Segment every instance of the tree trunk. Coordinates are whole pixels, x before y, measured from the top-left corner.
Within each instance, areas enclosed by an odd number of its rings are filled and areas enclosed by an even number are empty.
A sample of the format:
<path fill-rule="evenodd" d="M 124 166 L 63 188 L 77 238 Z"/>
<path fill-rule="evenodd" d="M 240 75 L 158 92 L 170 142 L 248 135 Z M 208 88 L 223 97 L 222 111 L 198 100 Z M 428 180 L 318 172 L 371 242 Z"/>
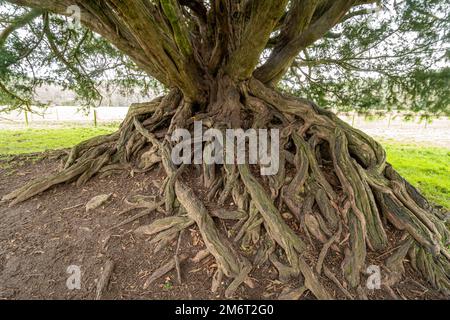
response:
<path fill-rule="evenodd" d="M 68 157 L 64 170 L 48 177 L 34 181 L 4 197 L 13 205 L 26 200 L 57 184 L 76 180 L 77 185 L 81 185 L 97 174 L 132 166 L 141 171 L 148 171 L 162 165 L 167 175 L 162 196 L 167 213 L 173 215 L 157 225 L 149 226 L 153 235 L 164 229 L 157 237 L 160 242 L 194 223 L 198 226 L 209 253 L 216 259 L 218 267 L 213 288 L 217 289 L 217 279 L 224 275 L 233 279 L 225 294 L 230 298 L 241 283 L 250 284 L 249 275 L 253 268 L 269 260 L 278 268 L 280 278 L 304 277 L 304 286 L 320 299 L 329 299 L 334 296 L 323 284 L 324 277 L 330 278 L 347 297 L 364 285 L 362 275 L 367 270 L 366 260 L 369 252 L 382 253 L 393 247 L 400 247 L 386 256 L 385 264 L 391 275 L 401 274 L 404 262 L 408 259 L 413 267 L 436 288 L 448 294 L 450 290 L 450 256 L 448 248 L 450 234 L 445 224 L 445 214 L 434 209 L 420 193 L 400 176 L 386 161 L 385 151 L 376 141 L 309 101 L 283 95 L 253 78 L 246 81 L 232 81 L 228 76 L 220 76 L 211 85 L 204 102 L 191 102 L 177 89 L 148 103 L 132 105 L 118 132 L 88 140 L 74 147 Z M 224 130 L 228 128 L 280 128 L 280 170 L 274 176 L 260 176 L 257 166 L 245 164 L 202 165 L 204 184 L 210 191 L 207 197 L 198 196 L 184 179 L 182 170 L 190 170 L 194 166 L 176 166 L 172 161 L 170 136 L 177 127 L 193 131 L 193 120 L 202 120 L 204 127 Z M 238 220 L 228 238 L 216 228 L 217 218 Z M 329 255 L 342 261 L 342 274 L 333 275 L 326 265 Z M 386 230 L 393 227 L 404 235 L 395 244 L 389 243 Z M 208 212 L 204 203 L 214 201 L 224 208 L 218 212 Z M 296 228 L 280 213 L 290 211 L 300 228 Z M 231 209 L 223 204 L 231 198 L 236 206 Z M 320 244 L 321 250 L 316 250 L 309 243 Z M 282 248 L 283 254 L 277 255 L 276 247 Z M 340 281 L 348 284 L 346 290 Z"/>

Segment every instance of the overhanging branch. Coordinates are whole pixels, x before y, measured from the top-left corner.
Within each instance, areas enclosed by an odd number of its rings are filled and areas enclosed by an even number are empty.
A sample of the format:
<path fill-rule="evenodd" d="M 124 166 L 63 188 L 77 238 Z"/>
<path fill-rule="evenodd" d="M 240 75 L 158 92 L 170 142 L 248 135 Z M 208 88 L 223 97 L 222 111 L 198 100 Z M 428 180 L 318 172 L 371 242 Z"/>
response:
<path fill-rule="evenodd" d="M 198 96 L 201 86 L 197 63 L 193 59 L 189 45 L 187 32 L 182 30 L 180 25 L 177 21 L 177 17 L 168 17 L 172 4 L 179 4 L 173 0 L 161 0 L 166 10 L 162 10 L 160 6 L 149 1 L 139 0 L 115 0 L 97 1 L 79 0 L 75 2 L 68 0 L 58 1 L 42 0 L 8 0 L 8 2 L 18 5 L 41 9 L 63 15 L 69 15 L 67 8 L 72 5 L 78 5 L 81 10 L 81 22 L 88 28 L 104 37 L 130 58 L 149 75 L 155 78 L 167 86 L 177 86 L 189 97 L 193 99 Z"/>
<path fill-rule="evenodd" d="M 40 9 L 32 9 L 32 10 L 16 19 L 0 33 L 0 47 L 2 47 L 11 33 L 25 26 L 44 13 L 44 10 Z"/>
<path fill-rule="evenodd" d="M 355 4 L 355 0 L 336 0 L 323 14 L 314 21 L 302 32 L 298 34 L 292 39 L 287 39 L 290 41 L 279 46 L 278 50 L 274 50 L 269 58 L 264 65 L 257 69 L 253 75 L 264 83 L 269 83 L 278 80 L 284 74 L 300 51 L 307 47 L 325 35 L 332 27 L 338 23 L 349 9 Z"/>

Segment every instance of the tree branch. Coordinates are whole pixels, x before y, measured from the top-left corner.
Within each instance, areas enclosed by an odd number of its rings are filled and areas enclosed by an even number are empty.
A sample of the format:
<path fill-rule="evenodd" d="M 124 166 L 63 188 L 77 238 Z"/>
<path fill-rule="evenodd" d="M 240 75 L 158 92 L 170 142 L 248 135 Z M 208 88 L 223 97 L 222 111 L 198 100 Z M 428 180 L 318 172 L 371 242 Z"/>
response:
<path fill-rule="evenodd" d="M 198 18 L 203 24 L 206 24 L 207 20 L 207 10 L 202 1 L 198 0 L 179 0 L 180 5 L 188 7 Z"/>
<path fill-rule="evenodd" d="M 178 18 L 173 14 L 177 14 L 172 5 L 179 5 L 172 0 L 161 0 L 162 11 L 150 1 L 138 0 L 109 0 L 112 10 L 116 15 L 117 19 L 127 26 L 130 32 L 136 40 L 139 46 L 144 52 L 147 59 L 158 69 L 161 74 L 165 74 L 167 79 L 166 85 L 171 86 L 176 86 L 182 90 L 187 99 L 195 99 L 201 96 L 202 82 L 200 75 L 199 67 L 193 57 L 187 33 L 183 29 L 177 21 Z"/>
<path fill-rule="evenodd" d="M 175 0 L 161 0 L 161 5 L 163 9 L 165 15 L 169 21 L 172 28 L 174 39 L 179 49 L 184 56 L 187 57 L 191 56 L 193 51 L 191 43 L 190 44 L 189 34 L 183 22 L 183 18 L 181 12 L 178 2 Z"/>
<path fill-rule="evenodd" d="M 266 46 L 271 34 L 277 23 L 284 13 L 288 0 L 253 0 L 250 5 L 252 6 L 249 21 L 246 23 L 244 33 L 240 40 L 240 44 L 236 50 L 232 53 L 228 64 L 225 69 L 231 77 L 239 79 L 245 79 L 249 77 L 258 63 L 261 53 Z"/>
<path fill-rule="evenodd" d="M 59 14 L 68 15 L 67 8 L 75 4 L 81 8 L 81 22 L 91 30 L 103 36 L 131 59 L 148 74 L 169 87 L 176 86 L 180 88 L 188 99 L 194 99 L 201 95 L 202 84 L 197 64 L 187 48 L 186 33 L 180 30 L 172 31 L 180 27 L 177 21 L 173 20 L 168 25 L 165 13 L 151 2 L 142 0 L 111 0 L 99 1 L 79 0 L 74 3 L 72 0 L 53 1 L 47 0 L 7 0 L 8 2 L 19 5 L 42 9 Z M 167 5 L 174 4 L 175 0 L 159 0 L 166 3 L 165 8 L 169 9 Z M 180 32 L 184 33 L 184 37 L 180 37 Z"/>
<path fill-rule="evenodd" d="M 264 65 L 259 68 L 254 72 L 254 76 L 264 83 L 270 83 L 278 80 L 287 70 L 299 52 L 307 47 L 322 37 L 334 26 L 338 23 L 349 9 L 355 4 L 355 0 L 335 0 L 330 8 L 326 11 L 306 28 L 304 31 L 297 35 L 287 43 L 280 46 L 279 50 L 274 50 L 269 58 Z"/>
<path fill-rule="evenodd" d="M 340 22 L 343 22 L 348 20 L 354 17 L 359 16 L 371 14 L 377 12 L 378 8 L 365 8 L 361 9 L 350 12 L 344 16 Z"/>
<path fill-rule="evenodd" d="M 84 80 L 82 84 L 90 86 L 92 90 L 96 93 L 98 97 L 102 97 L 100 93 L 95 87 L 94 83 L 86 73 L 81 71 L 73 64 L 66 59 L 63 53 L 59 50 L 57 45 L 54 40 L 54 37 L 50 29 L 50 23 L 49 19 L 48 14 L 45 14 L 44 19 L 44 32 L 50 47 L 50 48 L 57 59 L 79 80 Z"/>
<path fill-rule="evenodd" d="M 22 16 L 16 18 L 14 22 L 13 22 L 8 26 L 4 29 L 2 31 L 0 34 L 0 47 L 2 47 L 11 33 L 23 27 L 28 24 L 36 18 L 43 14 L 45 10 L 37 9 L 32 9 L 32 10 Z"/>

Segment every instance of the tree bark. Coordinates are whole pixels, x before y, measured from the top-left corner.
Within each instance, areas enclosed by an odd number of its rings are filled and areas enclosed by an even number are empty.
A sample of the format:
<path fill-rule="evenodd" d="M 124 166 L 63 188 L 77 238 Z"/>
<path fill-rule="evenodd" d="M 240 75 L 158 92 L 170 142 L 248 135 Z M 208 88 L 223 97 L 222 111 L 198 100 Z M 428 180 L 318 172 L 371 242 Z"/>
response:
<path fill-rule="evenodd" d="M 372 1 L 331 0 L 327 1 L 301 0 L 294 1 L 264 0 L 239 1 L 231 0 L 213 0 L 209 8 L 201 1 L 181 1 L 169 0 L 97 1 L 77 0 L 76 4 L 82 9 L 82 22 L 89 28 L 105 37 L 146 72 L 170 88 L 169 93 L 148 103 L 132 105 L 118 132 L 86 141 L 71 149 L 64 169 L 56 174 L 33 181 L 3 197 L 14 206 L 58 184 L 75 181 L 78 187 L 96 175 L 135 166 L 134 170 L 144 172 L 160 167 L 167 173 L 158 203 L 164 203 L 165 212 L 169 217 L 148 227 L 158 250 L 176 238 L 179 232 L 195 223 L 209 252 L 218 264 L 211 288 L 217 289 L 224 275 L 233 280 L 224 293 L 230 298 L 242 283 L 252 286 L 250 275 L 254 267 L 271 262 L 278 270 L 280 280 L 302 279 L 305 287 L 321 300 L 333 298 L 332 292 L 324 283 L 322 272 L 345 297 L 356 296 L 363 291 L 363 277 L 370 252 L 380 253 L 387 252 L 388 264 L 400 273 L 406 261 L 437 289 L 449 295 L 450 289 L 450 233 L 445 222 L 446 213 L 436 210 L 386 162 L 386 152 L 375 140 L 342 121 L 335 115 L 304 99 L 286 96 L 271 88 L 284 73 L 299 52 L 320 38 L 342 19 L 351 7 Z M 182 128 L 192 131 L 195 120 L 202 120 L 205 128 L 214 128 L 222 131 L 229 128 L 280 129 L 280 171 L 269 178 L 255 173 L 262 165 L 234 164 L 216 165 L 202 164 L 202 181 L 209 194 L 205 197 L 198 195 L 185 179 L 183 172 L 194 168 L 185 165 L 177 166 L 172 162 L 170 137 L 175 129 Z M 63 14 L 72 1 L 28 0 L 11 0 L 10 2 Z M 392 227 L 403 235 L 404 241 L 399 250 L 390 252 L 399 243 L 389 244 L 387 232 Z M 217 226 L 216 219 L 239 218 L 228 235 L 224 235 Z M 224 214 L 210 213 L 205 204 L 213 200 L 230 212 Z M 267 60 L 255 70 L 261 55 L 271 42 L 275 42 L 275 48 Z M 340 274 L 333 274 L 328 267 L 327 256 L 342 262 Z M 280 213 L 289 211 L 296 222 L 290 222 Z M 231 210 L 223 205 L 232 199 L 234 206 Z M 274 39 L 269 37 L 279 29 L 282 33 Z"/>
<path fill-rule="evenodd" d="M 445 214 L 436 210 L 386 162 L 386 155 L 382 147 L 373 139 L 307 100 L 282 95 L 256 79 L 236 83 L 229 77 L 221 77 L 214 86 L 217 94 L 203 107 L 195 108 L 184 99 L 180 90 L 174 89 L 166 96 L 145 104 L 133 105 L 117 133 L 92 139 L 75 147 L 69 156 L 64 170 L 52 176 L 34 181 L 6 196 L 3 200 L 12 200 L 11 205 L 24 201 L 57 184 L 75 180 L 81 185 L 97 174 L 116 169 L 122 164 L 138 164 L 137 171 L 149 171 L 161 166 L 167 174 L 162 198 L 167 215 L 175 217 L 187 211 L 187 216 L 180 220 L 170 218 L 148 227 L 156 236 L 154 240 L 158 247 L 165 245 L 181 230 L 195 223 L 199 229 L 208 250 L 215 259 L 218 266 L 216 280 L 224 276 L 234 279 L 225 292 L 231 298 L 240 284 L 250 282 L 249 276 L 256 265 L 270 260 L 279 270 L 281 280 L 303 276 L 305 287 L 320 299 L 330 299 L 334 297 L 323 283 L 322 272 L 341 290 L 339 283 L 344 282 L 355 297 L 364 285 L 362 275 L 365 271 L 369 252 L 392 252 L 385 258 L 401 274 L 402 264 L 411 259 L 412 266 L 437 289 L 448 294 L 450 289 L 450 256 L 448 248 L 450 233 L 445 223 Z M 183 172 L 190 167 L 174 165 L 171 158 L 172 143 L 168 139 L 175 128 L 184 128 L 193 131 L 193 120 L 202 120 L 205 127 L 223 130 L 230 127 L 257 128 L 276 128 L 281 131 L 280 170 L 276 175 L 268 177 L 260 176 L 248 164 L 203 165 L 204 188 L 216 190 L 203 199 L 189 186 L 194 182 L 185 180 Z M 211 201 L 222 203 L 229 198 L 233 199 L 235 213 L 218 214 L 207 211 L 205 203 Z M 410 245 L 398 252 L 392 250 L 398 243 L 389 243 L 387 234 L 388 224 L 399 230 Z M 226 236 L 219 231 L 215 219 L 230 219 L 237 218 L 235 232 Z M 333 275 L 327 265 L 327 255 L 342 260 L 342 275 Z M 290 211 L 300 226 L 300 230 L 293 229 L 280 212 Z M 323 246 L 317 259 L 314 250 L 308 246 L 308 235 Z M 255 255 L 250 261 L 238 248 L 248 248 Z M 274 247 L 282 248 L 281 257 L 274 256 Z M 280 259 L 287 261 L 287 265 L 280 263 Z"/>

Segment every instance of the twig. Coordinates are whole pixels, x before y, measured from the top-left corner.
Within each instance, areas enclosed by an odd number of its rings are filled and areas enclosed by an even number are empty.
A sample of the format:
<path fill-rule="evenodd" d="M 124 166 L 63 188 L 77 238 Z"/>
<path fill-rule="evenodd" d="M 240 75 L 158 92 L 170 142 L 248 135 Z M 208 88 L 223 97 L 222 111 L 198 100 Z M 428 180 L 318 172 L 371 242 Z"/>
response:
<path fill-rule="evenodd" d="M 335 283 L 345 296 L 351 300 L 354 300 L 354 298 L 348 291 L 348 290 L 343 287 L 343 286 L 332 272 L 324 265 L 323 268 L 324 273 L 329 279 Z"/>
<path fill-rule="evenodd" d="M 198 263 L 210 255 L 210 253 L 208 249 L 204 249 L 200 251 L 191 259 L 192 262 L 197 263 Z"/>
<path fill-rule="evenodd" d="M 82 204 L 79 204 L 69 207 L 63 209 L 63 211 L 65 211 L 77 208 L 83 205 L 84 205 L 84 203 L 80 203 Z"/>
<path fill-rule="evenodd" d="M 151 213 L 165 203 L 162 201 L 153 206 L 148 208 L 137 214 L 112 227 L 109 230 L 117 228 L 132 222 Z"/>
<path fill-rule="evenodd" d="M 302 286 L 298 288 L 287 288 L 284 290 L 283 291 L 278 298 L 278 300 L 299 300 L 302 295 L 308 290 L 305 286 Z"/>
<path fill-rule="evenodd" d="M 148 278 L 144 284 L 143 288 L 146 289 L 155 281 L 170 271 L 175 268 L 175 259 L 171 259 L 171 260 L 162 266 L 158 269 Z M 184 262 L 187 258 L 187 256 L 183 254 L 179 256 L 179 263 L 180 263 Z"/>
<path fill-rule="evenodd" d="M 106 262 L 104 267 L 100 278 L 97 284 L 96 300 L 100 300 L 105 292 L 108 286 L 110 278 L 114 268 L 114 262 L 110 259 L 109 258 Z"/>
<path fill-rule="evenodd" d="M 180 267 L 180 263 L 178 257 L 179 252 L 180 250 L 181 240 L 185 229 L 184 229 L 180 231 L 177 243 L 177 246 L 174 257 L 177 274 L 178 283 L 181 284 L 182 284 L 181 274 Z"/>

